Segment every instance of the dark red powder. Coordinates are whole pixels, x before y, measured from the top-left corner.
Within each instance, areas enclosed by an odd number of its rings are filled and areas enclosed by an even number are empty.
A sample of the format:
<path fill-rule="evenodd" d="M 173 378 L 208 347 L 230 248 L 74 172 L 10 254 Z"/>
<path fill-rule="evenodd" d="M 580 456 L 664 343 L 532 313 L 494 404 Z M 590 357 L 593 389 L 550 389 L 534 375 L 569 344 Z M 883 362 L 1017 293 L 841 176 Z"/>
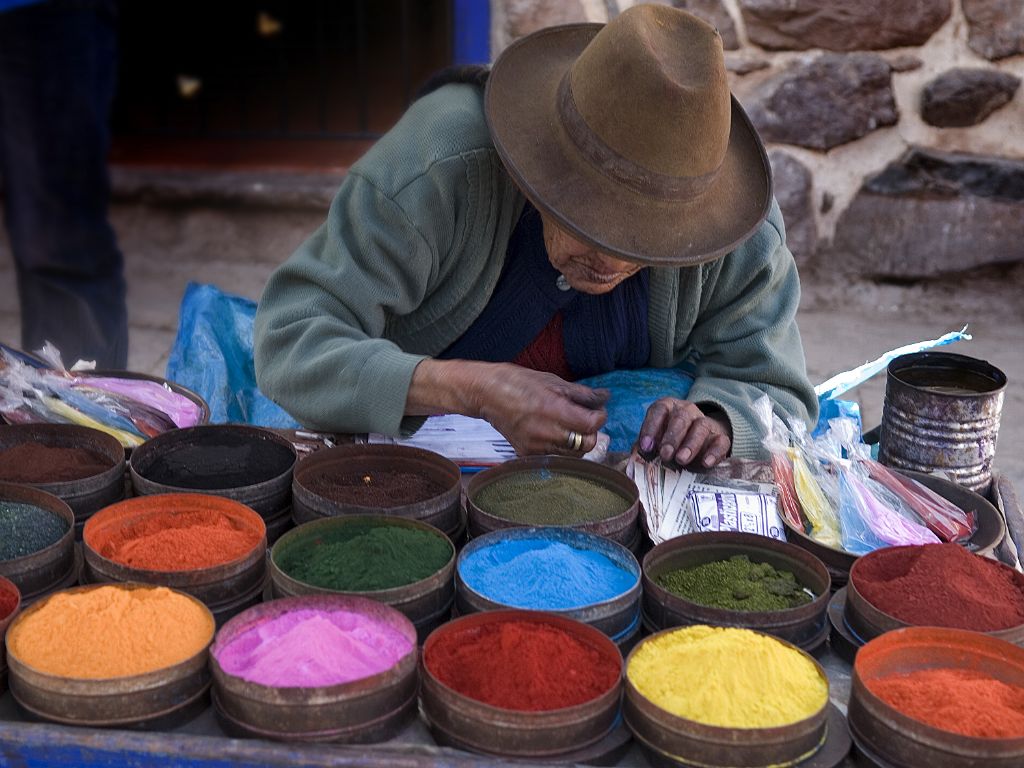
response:
<path fill-rule="evenodd" d="M 0 585 L 0 620 L 6 618 L 14 609 L 18 602 L 18 598 L 16 594 L 8 589 L 5 589 L 3 585 Z"/>
<path fill-rule="evenodd" d="M 608 691 L 619 680 L 621 669 L 619 660 L 578 638 L 550 624 L 527 621 L 502 621 L 444 633 L 430 647 L 424 658 L 425 666 L 439 681 L 467 697 L 501 708 L 523 711 L 545 711 L 577 705 L 593 699 Z"/>
<path fill-rule="evenodd" d="M 372 507 L 401 506 L 427 500 L 443 493 L 447 489 L 441 483 L 426 475 L 414 472 L 391 470 L 374 470 L 376 471 L 321 474 L 304 481 L 304 485 L 313 493 L 338 502 L 359 506 Z"/>
<path fill-rule="evenodd" d="M 1024 688 L 1010 685 L 989 676 L 965 669 L 925 669 L 902 675 L 891 675 L 867 682 L 868 689 L 885 702 L 909 717 L 943 730 L 981 738 L 1021 738 L 1024 734 Z"/>
<path fill-rule="evenodd" d="M 50 446 L 35 442 L 25 442 L 0 451 L 0 480 L 17 483 L 48 483 L 78 480 L 97 475 L 109 470 L 114 464 L 109 458 L 84 448 Z"/>
<path fill-rule="evenodd" d="M 911 625 L 949 627 L 980 631 L 1000 630 L 1024 624 L 1024 577 L 1006 566 L 969 552 L 959 545 L 949 543 L 886 548 L 862 557 L 855 564 L 850 575 L 858 591 L 878 609 Z"/>

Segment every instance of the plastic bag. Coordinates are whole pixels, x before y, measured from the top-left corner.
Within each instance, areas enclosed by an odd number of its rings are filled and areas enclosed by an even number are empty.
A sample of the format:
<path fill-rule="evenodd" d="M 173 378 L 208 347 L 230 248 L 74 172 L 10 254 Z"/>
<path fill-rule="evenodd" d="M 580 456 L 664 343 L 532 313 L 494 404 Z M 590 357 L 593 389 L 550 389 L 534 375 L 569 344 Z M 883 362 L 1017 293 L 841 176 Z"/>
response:
<path fill-rule="evenodd" d="M 667 396 L 686 398 L 693 383 L 693 377 L 684 370 L 673 368 L 664 369 L 644 368 L 629 370 L 617 370 L 580 380 L 576 382 L 592 388 L 605 388 L 610 390 L 611 396 L 606 406 L 608 418 L 603 430 L 610 436 L 610 451 L 629 452 L 636 440 L 648 409 L 657 399 Z"/>
<path fill-rule="evenodd" d="M 871 492 L 862 478 L 858 476 L 858 470 L 851 461 L 838 465 L 840 492 L 840 517 L 843 529 L 843 548 L 858 555 L 885 546 L 918 545 L 933 543 L 940 543 L 938 538 L 922 524 L 907 519 L 891 508 Z"/>
<path fill-rule="evenodd" d="M 762 444 L 769 453 L 778 503 L 779 514 L 795 529 L 803 534 L 808 532 L 803 519 L 794 483 L 792 464 L 787 452 L 791 441 L 789 430 L 778 416 L 773 413 L 771 402 L 767 396 L 763 396 L 754 403 L 753 408 L 764 433 Z"/>
<path fill-rule="evenodd" d="M 295 428 L 300 425 L 279 406 L 260 392 L 256 383 L 253 356 L 253 324 L 256 308 L 255 302 L 245 298 L 224 293 L 214 286 L 189 283 L 181 301 L 178 333 L 169 357 L 166 376 L 201 395 L 209 405 L 212 423 L 244 423 L 268 427 Z"/>
<path fill-rule="evenodd" d="M 976 528 L 977 523 L 974 512 L 967 512 L 915 480 L 896 473 L 876 461 L 868 459 L 864 463 L 870 477 L 906 501 L 927 526 L 941 539 L 948 542 L 963 542 L 969 540 Z"/>
<path fill-rule="evenodd" d="M 793 447 L 787 452 L 793 467 L 794 486 L 801 508 L 811 525 L 810 535 L 825 546 L 841 547 L 841 539 L 836 511 L 823 491 L 800 447 Z"/>

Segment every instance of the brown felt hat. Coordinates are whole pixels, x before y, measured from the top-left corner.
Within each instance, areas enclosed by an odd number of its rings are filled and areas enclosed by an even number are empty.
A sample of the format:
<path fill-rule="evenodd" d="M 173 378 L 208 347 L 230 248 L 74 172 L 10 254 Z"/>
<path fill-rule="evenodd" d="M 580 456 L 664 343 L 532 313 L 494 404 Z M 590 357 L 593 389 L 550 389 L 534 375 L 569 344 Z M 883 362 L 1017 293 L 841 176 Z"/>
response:
<path fill-rule="evenodd" d="M 486 87 L 485 110 L 494 145 L 509 172 L 531 202 L 576 238 L 618 258 L 648 265 L 685 266 L 712 260 L 732 250 L 752 234 L 766 216 L 773 195 L 770 168 L 762 142 L 728 87 L 721 37 L 713 27 L 689 13 L 662 5 L 637 5 L 605 24 L 575 24 L 544 29 L 514 42 L 495 61 Z"/>

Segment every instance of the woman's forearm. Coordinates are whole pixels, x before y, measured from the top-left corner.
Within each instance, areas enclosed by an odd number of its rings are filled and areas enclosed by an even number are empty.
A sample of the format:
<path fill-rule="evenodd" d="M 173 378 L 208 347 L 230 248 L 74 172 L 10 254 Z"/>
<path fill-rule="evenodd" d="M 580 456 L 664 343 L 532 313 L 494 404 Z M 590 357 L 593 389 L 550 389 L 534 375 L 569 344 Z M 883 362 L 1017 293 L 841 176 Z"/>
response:
<path fill-rule="evenodd" d="M 452 413 L 475 417 L 480 417 L 481 392 L 483 387 L 482 380 L 487 376 L 487 370 L 496 364 L 462 360 L 424 359 L 416 366 L 408 391 L 405 414 L 412 416 L 432 415 L 442 413 Z"/>

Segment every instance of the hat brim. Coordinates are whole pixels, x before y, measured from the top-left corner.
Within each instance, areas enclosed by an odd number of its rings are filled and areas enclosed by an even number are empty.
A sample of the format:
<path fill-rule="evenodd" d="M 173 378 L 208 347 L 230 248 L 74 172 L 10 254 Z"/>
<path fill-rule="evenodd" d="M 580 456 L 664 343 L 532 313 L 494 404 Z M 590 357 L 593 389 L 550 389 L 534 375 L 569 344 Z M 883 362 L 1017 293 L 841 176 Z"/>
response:
<path fill-rule="evenodd" d="M 772 201 L 771 170 L 764 146 L 738 102 L 732 98 L 732 120 L 727 154 L 716 178 L 702 195 L 682 202 L 646 196 L 603 175 L 582 156 L 562 126 L 556 108 L 559 81 L 602 26 L 594 23 L 547 28 L 511 44 L 494 64 L 486 86 L 485 111 L 494 146 L 508 171 L 530 201 L 576 237 L 601 251 L 632 262 L 656 266 L 690 266 L 713 260 L 733 250 L 755 231 L 766 216 Z"/>

